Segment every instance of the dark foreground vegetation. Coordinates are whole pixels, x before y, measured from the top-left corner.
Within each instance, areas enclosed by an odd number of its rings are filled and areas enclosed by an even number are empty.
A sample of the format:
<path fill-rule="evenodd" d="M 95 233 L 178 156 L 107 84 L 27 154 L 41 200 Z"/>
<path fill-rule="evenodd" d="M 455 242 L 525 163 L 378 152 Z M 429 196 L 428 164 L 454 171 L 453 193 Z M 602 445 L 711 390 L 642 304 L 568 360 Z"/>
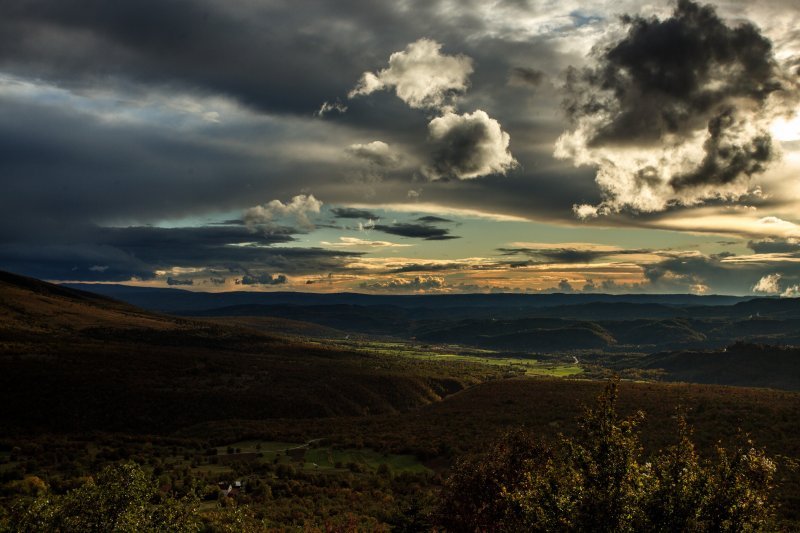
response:
<path fill-rule="evenodd" d="M 797 530 L 800 523 L 800 475 L 793 464 L 800 455 L 800 394 L 791 391 L 681 383 L 621 381 L 616 406 L 608 399 L 586 417 L 584 407 L 602 392 L 604 382 L 586 378 L 616 372 L 638 379 L 665 376 L 628 363 L 645 355 L 625 353 L 579 354 L 558 354 L 504 353 L 439 344 L 360 337 L 284 318 L 257 317 L 196 320 L 156 314 L 108 298 L 2 273 L 0 277 L 0 525 L 10 531 L 108 531 L 112 522 L 118 531 L 176 530 L 235 531 L 422 531 L 435 527 L 469 531 L 488 517 L 507 529 L 589 530 L 586 494 L 603 492 L 599 469 L 603 461 L 624 458 L 620 493 L 630 512 L 609 531 L 652 531 L 658 514 L 693 508 L 704 516 L 687 530 L 738 530 L 726 515 L 741 486 L 758 499 L 754 529 Z M 741 350 L 727 351 L 741 373 L 758 374 Z M 775 352 L 762 345 L 763 354 L 793 362 L 791 349 Z M 678 463 L 688 468 L 692 479 L 667 476 Z M 659 508 L 654 502 L 665 498 L 675 483 L 673 508 Z M 545 505 L 544 492 L 555 499 L 568 520 Z M 704 364 L 703 351 L 686 351 L 687 357 Z M 591 446 L 606 434 L 606 452 Z M 486 501 L 487 509 L 476 509 L 477 494 Z M 674 369 L 691 368 L 679 356 Z M 504 471 L 521 474 L 513 479 L 500 477 Z M 713 491 L 728 486 L 727 499 Z"/>
<path fill-rule="evenodd" d="M 407 506 L 385 516 L 389 523 L 368 520 L 354 513 L 326 518 L 318 527 L 326 530 L 385 529 L 390 525 L 400 531 L 535 531 L 616 532 L 657 531 L 715 532 L 774 531 L 778 527 L 772 495 L 777 464 L 751 442 L 744 439 L 730 451 L 717 444 L 711 457 L 701 457 L 694 445 L 690 430 L 682 416 L 678 416 L 673 444 L 645 457 L 638 433 L 643 412 L 624 418 L 617 414 L 618 383 L 610 382 L 594 406 L 579 417 L 575 434 L 548 443 L 521 429 L 508 431 L 484 452 L 458 462 L 438 495 L 428 491 L 428 502 L 410 496 Z M 262 531 L 278 525 L 253 509 L 272 500 L 275 483 L 252 484 L 253 499 L 232 499 L 229 492 L 217 496 L 220 503 L 201 512 L 203 485 L 190 478 L 179 490 L 163 490 L 160 481 L 133 462 L 107 465 L 97 476 L 84 479 L 75 487 L 59 493 L 37 476 L 29 476 L 14 484 L 18 491 L 0 527 L 12 531 Z M 374 476 L 384 481 L 373 488 L 372 498 L 398 488 L 385 462 Z"/>
<path fill-rule="evenodd" d="M 682 417 L 678 416 L 675 443 L 644 458 L 637 427 L 645 415 L 641 411 L 628 418 L 620 418 L 616 412 L 617 382 L 611 382 L 597 401 L 578 421 L 578 429 L 574 436 L 561 438 L 551 444 L 536 440 L 530 433 L 518 430 L 509 432 L 484 454 L 474 459 L 460 461 L 445 484 L 435 516 L 439 524 L 449 531 L 678 532 L 717 532 L 772 531 L 776 526 L 771 495 L 776 464 L 748 440 L 730 450 L 717 445 L 712 458 L 701 458 L 692 440 L 691 431 Z"/>

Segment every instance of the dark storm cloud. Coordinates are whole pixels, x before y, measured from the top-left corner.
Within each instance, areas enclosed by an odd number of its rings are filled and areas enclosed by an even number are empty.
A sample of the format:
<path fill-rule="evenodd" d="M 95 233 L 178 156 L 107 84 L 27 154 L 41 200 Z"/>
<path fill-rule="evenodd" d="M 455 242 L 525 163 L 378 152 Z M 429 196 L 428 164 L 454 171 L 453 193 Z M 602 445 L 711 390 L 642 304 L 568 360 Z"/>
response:
<path fill-rule="evenodd" d="M 166 283 L 170 286 L 190 286 L 194 285 L 193 279 L 182 279 L 170 277 L 167 277 Z"/>
<path fill-rule="evenodd" d="M 299 232 L 295 229 L 288 227 L 278 227 L 269 233 L 251 231 L 242 226 L 210 226 L 166 228 L 147 226 L 131 227 L 106 227 L 97 229 L 97 239 L 100 244 L 105 244 L 131 251 L 146 259 L 152 259 L 149 254 L 153 252 L 160 257 L 171 250 L 179 254 L 185 249 L 194 250 L 201 248 L 212 250 L 227 246 L 248 243 L 264 246 L 290 242 L 294 240 L 291 234 Z"/>
<path fill-rule="evenodd" d="M 111 3 L 100 0 L 35 0 L 4 4 L 0 33 L 0 65 L 5 70 L 76 85 L 90 86 L 101 79 L 120 78 L 153 85 L 181 85 L 209 92 L 227 94 L 245 103 L 269 110 L 305 112 L 311 113 L 332 95 L 340 94 L 361 71 L 351 59 L 365 56 L 366 47 L 358 46 L 371 36 L 349 33 L 353 46 L 343 55 L 340 24 L 357 21 L 360 27 L 369 28 L 382 19 L 389 22 L 396 18 L 390 6 L 370 5 L 368 10 L 359 9 L 358 2 L 338 2 L 335 7 L 324 2 L 306 2 L 307 9 L 288 9 L 280 2 L 252 4 L 178 0 L 121 0 Z M 313 11 L 320 17 L 310 20 L 307 15 Z"/>
<path fill-rule="evenodd" d="M 766 277 L 772 276 L 783 279 L 784 285 L 797 284 L 800 279 L 800 266 L 790 259 L 784 260 L 768 260 L 760 261 L 753 259 L 741 262 L 736 261 L 736 257 L 730 254 L 702 255 L 686 255 L 674 254 L 657 263 L 642 266 L 646 283 L 645 287 L 653 290 L 675 292 L 696 291 L 723 294 L 751 294 L 756 286 Z"/>
<path fill-rule="evenodd" d="M 546 75 L 542 71 L 534 68 L 524 67 L 512 67 L 509 72 L 509 84 L 516 86 L 538 87 L 543 81 Z"/>
<path fill-rule="evenodd" d="M 176 267 L 247 272 L 255 268 L 265 268 L 293 274 L 303 274 L 343 270 L 351 259 L 362 255 L 356 252 L 333 251 L 316 248 L 279 247 L 275 245 L 293 240 L 287 228 L 272 234 L 252 233 L 241 227 L 206 226 L 202 227 L 170 228 L 140 227 L 116 228 L 96 228 L 83 234 L 80 240 L 58 244 L 43 242 L 0 244 L 0 269 L 23 273 L 47 279 L 98 281 L 127 281 L 133 277 L 141 279 L 155 279 L 157 271 Z"/>
<path fill-rule="evenodd" d="M 758 254 L 771 254 L 776 253 L 781 254 L 792 253 L 796 254 L 800 253 L 800 244 L 797 240 L 781 239 L 763 239 L 761 240 L 752 240 L 748 242 L 747 246 L 754 252 Z"/>
<path fill-rule="evenodd" d="M 552 160 L 552 144 L 564 128 L 556 104 L 562 97 L 549 82 L 575 54 L 554 43 L 552 32 L 505 31 L 509 6 L 537 16 L 535 3 L 505 2 L 492 6 L 495 17 L 485 18 L 480 1 L 456 7 L 441 0 L 390 2 L 299 0 L 215 2 L 208 0 L 31 0 L 4 3 L 0 20 L 0 72 L 38 87 L 67 89 L 70 101 L 58 101 L 48 94 L 2 91 L 0 102 L 0 264 L 52 279 L 125 280 L 133 276 L 151 280 L 156 270 L 179 265 L 237 269 L 228 276 L 241 277 L 246 270 L 288 273 L 340 271 L 348 256 L 319 249 L 277 249 L 281 242 L 259 242 L 258 246 L 228 246 L 222 237 L 184 235 L 186 246 L 157 233 L 98 231 L 95 225 L 122 226 L 235 216 L 246 208 L 309 193 L 329 205 L 348 205 L 361 190 L 340 181 L 358 161 L 374 166 L 393 162 L 364 149 L 378 138 L 412 165 L 432 163 L 436 177 L 479 178 L 411 184 L 407 166 L 382 174 L 371 201 L 380 204 L 407 202 L 408 189 L 423 189 L 420 201 L 546 220 L 569 219 L 574 202 L 602 202 L 591 171 Z M 458 113 L 429 145 L 429 116 L 386 91 L 347 101 L 347 111 L 315 114 L 326 103 L 342 102 L 362 72 L 384 68 L 390 54 L 425 36 L 442 44 L 443 54 L 472 57 L 475 69 L 457 113 L 486 110 L 486 118 L 472 136 Z M 153 111 L 149 103 L 169 108 L 184 101 L 205 103 L 205 99 L 245 104 L 211 123 Z M 435 226 L 436 220 L 419 220 L 433 229 L 394 228 L 396 235 L 433 239 L 458 238 Z M 727 166 L 725 127 L 714 156 L 720 176 Z M 503 151 L 503 132 L 520 167 L 502 177 L 511 156 Z M 575 29 L 596 24 L 592 17 L 574 14 Z M 96 106 L 125 111 L 119 116 L 98 116 Z M 502 126 L 499 136 L 485 136 L 492 119 Z M 490 151 L 475 150 L 494 138 Z"/>
<path fill-rule="evenodd" d="M 528 266 L 533 264 L 550 263 L 589 263 L 603 258 L 615 256 L 641 254 L 650 252 L 650 250 L 638 249 L 602 250 L 575 248 L 571 247 L 555 248 L 540 248 L 518 247 L 516 248 L 499 248 L 498 250 L 504 255 L 527 255 L 537 260 L 533 261 L 528 261 L 520 262 L 518 261 L 503 263 L 513 267 Z"/>
<path fill-rule="evenodd" d="M 679 0 L 672 17 L 663 20 L 628 17 L 623 18 L 630 27 L 626 37 L 603 51 L 599 67 L 571 72 L 568 88 L 571 92 L 566 102 L 567 113 L 574 119 L 588 114 L 609 113 L 614 119 L 598 128 L 590 140 L 590 144 L 658 142 L 666 132 L 682 135 L 705 123 L 720 103 L 732 98 L 744 98 L 763 103 L 769 94 L 781 88 L 781 78 L 772 55 L 772 45 L 753 24 L 746 23 L 730 28 L 719 18 L 712 6 L 697 4 L 689 0 Z"/>
<path fill-rule="evenodd" d="M 177 0 L 105 3 L 95 0 L 35 0 L 6 7 L 0 20 L 0 72 L 65 88 L 92 101 L 95 94 L 110 95 L 117 107 L 135 109 L 151 96 L 208 97 L 226 96 L 260 110 L 301 115 L 319 130 L 314 138 L 305 130 L 271 124 L 241 124 L 222 113 L 220 123 L 172 129 L 174 117 L 115 122 L 70 111 L 72 104 L 42 106 L 35 97 L 10 99 L 1 104 L 0 147 L 4 154 L 2 176 L 9 222 L 30 215 L 21 225 L 29 230 L 38 225 L 45 234 L 86 220 L 99 223 L 149 223 L 180 216 L 244 208 L 277 198 L 288 198 L 305 188 L 327 203 L 352 201 L 353 191 L 331 181 L 331 161 L 316 161 L 311 151 L 296 161 L 261 150 L 287 139 L 303 139 L 313 146 L 337 144 L 342 149 L 378 138 L 422 160 L 429 156 L 424 115 L 387 92 L 350 101 L 347 113 L 312 118 L 323 102 L 343 98 L 363 70 L 380 68 L 391 54 L 424 35 L 441 40 L 447 53 L 473 56 L 479 68 L 474 74 L 469 94 L 519 140 L 514 155 L 539 169 L 537 158 L 550 160 L 548 142 L 560 131 L 553 123 L 540 120 L 536 110 L 521 112 L 514 95 L 524 91 L 505 85 L 511 64 L 531 69 L 530 55 L 550 76 L 557 71 L 557 55 L 540 36 L 524 42 L 481 36 L 488 23 L 468 10 L 444 13 L 439 2 L 414 1 L 408 10 L 392 3 L 328 2 L 305 0 L 301 3 L 229 3 Z M 509 202 L 528 195 L 529 199 L 513 209 L 568 218 L 573 190 L 558 195 L 565 201 L 538 200 L 565 183 L 537 173 L 501 191 L 488 185 L 476 204 L 487 209 L 487 193 L 498 193 L 497 213 Z M 405 201 L 409 186 L 391 183 L 377 187 L 375 201 Z M 476 205 L 473 200 L 452 189 L 446 195 L 448 205 Z M 570 180 L 569 187 L 581 186 L 581 199 L 596 197 L 590 180 Z M 531 178 L 540 182 L 535 197 L 521 189 Z M 387 175 L 387 181 L 408 180 L 407 172 Z M 440 169 L 464 167 L 441 158 Z"/>
<path fill-rule="evenodd" d="M 771 137 L 765 133 L 759 134 L 740 144 L 732 143 L 726 134 L 737 122 L 734 108 L 726 108 L 716 116 L 712 117 L 708 124 L 708 138 L 704 144 L 705 156 L 699 166 L 691 173 L 674 176 L 670 184 L 677 190 L 700 185 L 717 184 L 722 185 L 730 183 L 743 175 L 749 177 L 765 170 L 773 152 Z"/>
<path fill-rule="evenodd" d="M 687 257 L 678 256 L 668 258 L 658 263 L 643 266 L 643 274 L 648 283 L 655 288 L 684 292 L 698 286 L 710 287 L 717 291 L 732 293 L 741 292 L 745 288 L 741 286 L 741 280 L 743 273 L 732 265 L 726 265 L 717 258 L 698 255 Z"/>
<path fill-rule="evenodd" d="M 401 236 L 405 237 L 418 238 L 426 240 L 446 240 L 460 238 L 451 234 L 449 229 L 435 227 L 428 224 L 404 223 L 397 223 L 390 225 L 376 224 L 373 229 L 389 234 Z"/>
<path fill-rule="evenodd" d="M 416 220 L 423 223 L 427 224 L 440 223 L 452 223 L 453 220 L 445 218 L 432 215 L 428 215 L 426 216 L 422 216 L 417 218 Z"/>
<path fill-rule="evenodd" d="M 236 285 L 275 285 L 286 284 L 288 280 L 286 276 L 282 274 L 273 275 L 268 273 L 262 273 L 258 274 L 246 274 L 241 278 L 236 280 Z"/>
<path fill-rule="evenodd" d="M 216 2 L 212 0 L 118 0 L 112 3 L 101 0 L 34 0 L 4 4 L 0 24 L 0 70 L 77 87 L 95 87 L 100 83 L 118 82 L 183 89 L 225 95 L 262 110 L 314 115 L 327 103 L 330 110 L 339 98 L 344 98 L 364 70 L 385 67 L 388 56 L 423 36 L 440 39 L 448 49 L 487 27 L 487 22 L 471 9 L 443 9 L 441 1 L 415 0 L 409 3 L 311 0 L 264 2 Z M 354 112 L 362 120 L 381 120 L 369 103 L 349 101 L 347 113 L 330 118 L 347 121 Z"/>
<path fill-rule="evenodd" d="M 120 249 L 104 245 L 94 244 L 90 240 L 82 242 L 58 243 L 0 243 L 0 269 L 43 279 L 93 281 L 127 281 L 133 278 L 147 280 L 155 278 L 154 267 Z"/>
<path fill-rule="evenodd" d="M 178 135 L 161 127 L 146 127 L 135 124 L 118 124 L 67 110 L 6 100 L 0 97 L 0 176 L 4 190 L 0 198 L 0 217 L 10 222 L 0 225 L 0 240 L 51 222 L 53 227 L 44 227 L 43 232 L 62 231 L 77 222 L 102 221 L 110 219 L 135 220 L 162 219 L 170 216 L 253 205 L 253 195 L 268 199 L 283 179 L 279 172 L 286 169 L 278 161 L 269 166 L 260 157 L 224 146 L 237 142 L 239 134 L 227 131 L 218 140 L 185 131 Z M 296 190 L 297 185 L 287 184 L 285 189 Z"/>
<path fill-rule="evenodd" d="M 387 273 L 397 273 L 420 272 L 440 272 L 447 271 L 462 270 L 466 268 L 465 265 L 457 263 L 414 263 L 412 264 L 408 264 L 395 269 L 388 270 Z"/>
<path fill-rule="evenodd" d="M 594 51 L 599 63 L 594 67 L 570 70 L 567 77 L 565 107 L 575 129 L 558 141 L 556 155 L 598 167 L 598 182 L 607 198 L 600 206 L 576 205 L 575 212 L 582 218 L 617 212 L 628 207 L 639 212 L 662 211 L 672 205 L 693 205 L 715 199 L 735 200 L 746 194 L 748 177 L 764 172 L 774 153 L 768 129 L 770 120 L 792 106 L 797 97 L 797 85 L 775 61 L 771 42 L 751 22 L 729 25 L 718 16 L 713 6 L 680 0 L 670 18 L 622 17 L 629 30 L 623 39 Z M 633 146 L 650 151 L 649 157 L 628 158 L 620 148 Z M 700 147 L 697 138 L 705 131 L 705 139 Z"/>
<path fill-rule="evenodd" d="M 331 209 L 331 211 L 337 218 L 352 219 L 357 219 L 374 220 L 380 218 L 372 212 L 367 210 L 345 207 L 336 207 Z"/>

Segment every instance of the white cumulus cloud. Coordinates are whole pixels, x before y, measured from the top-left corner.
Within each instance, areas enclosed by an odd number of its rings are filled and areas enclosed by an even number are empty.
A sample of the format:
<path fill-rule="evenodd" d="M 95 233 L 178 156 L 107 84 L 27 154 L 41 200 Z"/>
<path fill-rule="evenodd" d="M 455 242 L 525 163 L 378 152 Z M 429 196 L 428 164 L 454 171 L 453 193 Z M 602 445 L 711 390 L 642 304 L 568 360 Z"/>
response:
<path fill-rule="evenodd" d="M 786 298 L 800 298 L 800 285 L 794 285 L 789 287 L 781 293 L 781 297 Z"/>
<path fill-rule="evenodd" d="M 458 114 L 448 111 L 441 116 L 431 120 L 428 126 L 430 143 L 432 150 L 432 160 L 424 170 L 425 174 L 432 179 L 450 178 L 463 179 L 470 179 L 492 174 L 503 174 L 518 164 L 509 150 L 510 135 L 502 129 L 500 123 L 481 110 L 477 110 L 472 113 Z"/>
<path fill-rule="evenodd" d="M 370 94 L 376 91 L 394 88 L 397 96 L 412 108 L 442 108 L 453 94 L 467 90 L 468 79 L 473 70 L 471 58 L 463 55 L 451 56 L 440 54 L 442 45 L 434 40 L 423 38 L 408 45 L 405 50 L 391 54 L 388 67 L 376 73 L 365 72 L 356 86 L 348 95 L 349 98 Z"/>
<path fill-rule="evenodd" d="M 251 228 L 268 227 L 274 224 L 277 219 L 286 218 L 291 218 L 303 229 L 309 230 L 315 227 L 311 219 L 312 215 L 319 214 L 323 203 L 310 194 L 302 194 L 293 197 L 287 204 L 276 199 L 264 204 L 247 209 L 244 213 L 243 218 L 246 225 Z"/>
<path fill-rule="evenodd" d="M 752 288 L 753 292 L 768 294 L 777 294 L 781 292 L 780 284 L 781 274 L 777 273 L 773 274 L 769 274 L 762 277 Z"/>
<path fill-rule="evenodd" d="M 381 168 L 389 168 L 396 167 L 400 162 L 402 156 L 396 152 L 386 143 L 382 141 L 378 140 L 363 144 L 359 143 L 350 145 L 345 151 L 349 156 L 366 164 Z"/>
<path fill-rule="evenodd" d="M 440 291 L 446 288 L 446 282 L 442 277 L 430 276 L 417 276 L 413 278 L 396 278 L 369 283 L 363 282 L 360 287 L 366 289 L 380 291 L 422 292 L 434 291 Z"/>

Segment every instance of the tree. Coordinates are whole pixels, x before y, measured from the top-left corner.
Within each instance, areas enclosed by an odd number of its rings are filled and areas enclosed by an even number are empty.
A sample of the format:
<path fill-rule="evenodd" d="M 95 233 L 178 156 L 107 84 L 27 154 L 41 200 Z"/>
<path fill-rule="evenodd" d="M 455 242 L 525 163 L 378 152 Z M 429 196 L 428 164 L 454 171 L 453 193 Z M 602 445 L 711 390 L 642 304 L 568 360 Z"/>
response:
<path fill-rule="evenodd" d="M 698 454 L 691 439 L 691 431 L 683 417 L 679 417 L 677 442 L 644 461 L 637 428 L 644 416 L 640 411 L 627 418 L 620 418 L 616 409 L 619 382 L 612 379 L 592 407 L 578 421 L 578 430 L 573 437 L 561 436 L 557 446 L 548 447 L 520 430 L 504 435 L 484 456 L 459 462 L 442 492 L 437 515 L 439 525 L 450 531 L 520 531 L 610 532 L 718 532 L 767 531 L 773 523 L 774 509 L 770 499 L 775 471 L 774 462 L 747 440 L 729 451 L 718 445 L 715 456 L 704 460 Z"/>
<path fill-rule="evenodd" d="M 461 460 L 445 483 L 442 495 L 443 504 L 437 512 L 439 524 L 452 531 L 463 531 L 518 530 L 523 526 L 526 517 L 518 501 L 510 496 L 510 491 L 522 486 L 531 471 L 547 466 L 553 452 L 521 428 L 509 431 L 490 446 L 486 453 L 476 457 Z"/>
<path fill-rule="evenodd" d="M 165 532 L 186 532 L 197 531 L 201 528 L 197 516 L 197 500 L 191 496 L 178 500 L 158 493 L 153 480 L 135 463 L 111 465 L 100 472 L 97 477 L 63 495 L 44 493 L 28 503 L 14 508 L 9 525 L 10 531 L 43 532 Z"/>

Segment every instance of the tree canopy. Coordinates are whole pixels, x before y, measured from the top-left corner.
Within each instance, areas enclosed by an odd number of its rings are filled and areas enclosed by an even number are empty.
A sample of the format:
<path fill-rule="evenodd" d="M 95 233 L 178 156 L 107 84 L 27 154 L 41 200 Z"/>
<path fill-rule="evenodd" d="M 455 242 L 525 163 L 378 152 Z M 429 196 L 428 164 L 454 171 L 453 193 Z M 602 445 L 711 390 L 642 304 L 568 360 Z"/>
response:
<path fill-rule="evenodd" d="M 439 525 L 450 531 L 500 531 L 627 532 L 734 532 L 771 530 L 775 508 L 770 498 L 776 467 L 772 459 L 744 438 L 730 451 L 718 443 L 711 457 L 701 458 L 691 438 L 691 429 L 679 415 L 675 444 L 645 457 L 639 438 L 639 425 L 645 415 L 640 412 L 621 418 L 616 409 L 618 382 L 614 379 L 578 421 L 578 431 L 572 436 L 561 436 L 555 444 L 545 444 L 521 429 L 508 432 L 483 455 L 461 461 L 445 484 L 437 514 Z"/>

